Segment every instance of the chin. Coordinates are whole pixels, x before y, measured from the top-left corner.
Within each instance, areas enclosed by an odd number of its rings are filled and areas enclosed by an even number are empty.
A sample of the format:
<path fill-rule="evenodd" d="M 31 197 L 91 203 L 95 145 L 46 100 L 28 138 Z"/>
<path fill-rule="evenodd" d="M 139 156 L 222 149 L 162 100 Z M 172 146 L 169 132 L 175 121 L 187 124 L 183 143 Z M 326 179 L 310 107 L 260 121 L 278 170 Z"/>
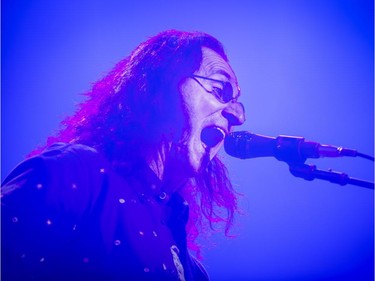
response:
<path fill-rule="evenodd" d="M 181 154 L 183 159 L 183 163 L 181 163 L 185 173 L 190 176 L 195 176 L 201 174 L 205 170 L 209 163 L 214 157 L 218 151 L 217 147 L 213 148 L 208 148 L 206 144 L 201 140 L 200 134 L 192 134 L 186 138 L 186 141 L 179 145 Z"/>
<path fill-rule="evenodd" d="M 201 157 L 199 159 L 195 159 L 189 163 L 191 168 L 190 168 L 194 175 L 198 175 L 202 173 L 206 168 L 208 165 L 210 161 L 210 154 L 208 153 L 203 153 Z"/>

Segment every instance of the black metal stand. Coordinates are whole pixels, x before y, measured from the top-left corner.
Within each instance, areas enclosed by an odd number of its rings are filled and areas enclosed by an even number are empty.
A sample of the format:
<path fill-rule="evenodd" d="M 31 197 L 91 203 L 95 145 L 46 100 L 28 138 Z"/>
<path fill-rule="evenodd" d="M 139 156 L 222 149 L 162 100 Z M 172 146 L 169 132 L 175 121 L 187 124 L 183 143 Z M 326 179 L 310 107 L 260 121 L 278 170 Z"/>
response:
<path fill-rule="evenodd" d="M 374 190 L 374 183 L 362 180 L 349 177 L 346 173 L 338 172 L 330 170 L 326 171 L 317 169 L 315 165 L 305 164 L 289 164 L 289 170 L 294 176 L 302 178 L 310 181 L 315 179 L 315 178 L 324 180 L 328 181 L 342 185 L 350 184 L 359 186 L 367 188 Z"/>

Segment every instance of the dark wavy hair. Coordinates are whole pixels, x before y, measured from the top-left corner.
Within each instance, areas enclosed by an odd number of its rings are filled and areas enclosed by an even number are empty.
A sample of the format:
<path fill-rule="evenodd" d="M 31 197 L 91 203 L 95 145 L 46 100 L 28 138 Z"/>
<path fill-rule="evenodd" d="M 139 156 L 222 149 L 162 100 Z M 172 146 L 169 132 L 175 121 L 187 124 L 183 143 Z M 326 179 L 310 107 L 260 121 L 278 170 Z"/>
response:
<path fill-rule="evenodd" d="M 199 32 L 185 32 L 172 30 L 162 32 L 142 43 L 127 57 L 119 62 L 105 77 L 94 84 L 91 91 L 85 94 L 87 98 L 79 106 L 75 114 L 65 119 L 59 132 L 54 136 L 47 139 L 47 146 L 57 141 L 86 144 L 93 147 L 100 151 L 113 163 L 121 163 L 131 167 L 140 161 L 155 158 L 155 152 L 166 144 L 176 141 L 175 137 L 181 135 L 184 120 L 179 93 L 179 86 L 182 81 L 194 73 L 200 66 L 202 59 L 202 47 L 207 47 L 218 53 L 224 60 L 228 60 L 222 45 L 217 39 L 205 33 Z M 216 156 L 203 171 L 196 175 L 181 192 L 184 198 L 188 201 L 190 208 L 190 217 L 187 228 L 188 234 L 188 244 L 190 249 L 199 251 L 199 247 L 196 241 L 198 234 L 208 234 L 218 229 L 214 225 L 223 223 L 227 236 L 233 223 L 234 214 L 237 210 L 237 194 L 234 190 L 229 180 L 227 171 L 220 159 Z"/>

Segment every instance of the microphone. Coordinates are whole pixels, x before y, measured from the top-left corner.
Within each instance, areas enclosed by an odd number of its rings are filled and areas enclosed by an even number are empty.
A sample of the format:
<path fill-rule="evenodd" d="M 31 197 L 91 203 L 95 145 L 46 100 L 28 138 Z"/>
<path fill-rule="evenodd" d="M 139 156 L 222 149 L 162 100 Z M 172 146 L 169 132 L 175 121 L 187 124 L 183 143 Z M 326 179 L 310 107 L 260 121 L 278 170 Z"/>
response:
<path fill-rule="evenodd" d="M 245 131 L 231 132 L 225 139 L 224 146 L 226 153 L 234 157 L 244 159 L 260 157 L 267 157 L 271 156 L 276 158 L 277 160 L 286 162 L 292 164 L 304 163 L 307 158 L 334 157 L 350 156 L 353 157 L 358 156 L 358 152 L 355 150 L 329 145 L 324 145 L 317 142 L 307 141 L 302 137 L 280 135 L 276 138 L 272 137 L 255 134 Z"/>

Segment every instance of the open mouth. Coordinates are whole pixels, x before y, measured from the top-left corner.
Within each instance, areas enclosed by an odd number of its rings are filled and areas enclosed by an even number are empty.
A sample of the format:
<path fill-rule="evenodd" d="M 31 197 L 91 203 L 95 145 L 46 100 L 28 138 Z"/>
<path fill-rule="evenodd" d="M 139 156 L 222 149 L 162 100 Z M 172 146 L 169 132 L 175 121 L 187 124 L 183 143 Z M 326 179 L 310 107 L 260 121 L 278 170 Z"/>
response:
<path fill-rule="evenodd" d="M 201 135 L 201 140 L 206 146 L 210 148 L 214 147 L 220 143 L 222 141 L 223 141 L 226 135 L 225 131 L 221 128 L 216 126 L 211 126 L 213 127 L 207 127 L 202 130 Z"/>

